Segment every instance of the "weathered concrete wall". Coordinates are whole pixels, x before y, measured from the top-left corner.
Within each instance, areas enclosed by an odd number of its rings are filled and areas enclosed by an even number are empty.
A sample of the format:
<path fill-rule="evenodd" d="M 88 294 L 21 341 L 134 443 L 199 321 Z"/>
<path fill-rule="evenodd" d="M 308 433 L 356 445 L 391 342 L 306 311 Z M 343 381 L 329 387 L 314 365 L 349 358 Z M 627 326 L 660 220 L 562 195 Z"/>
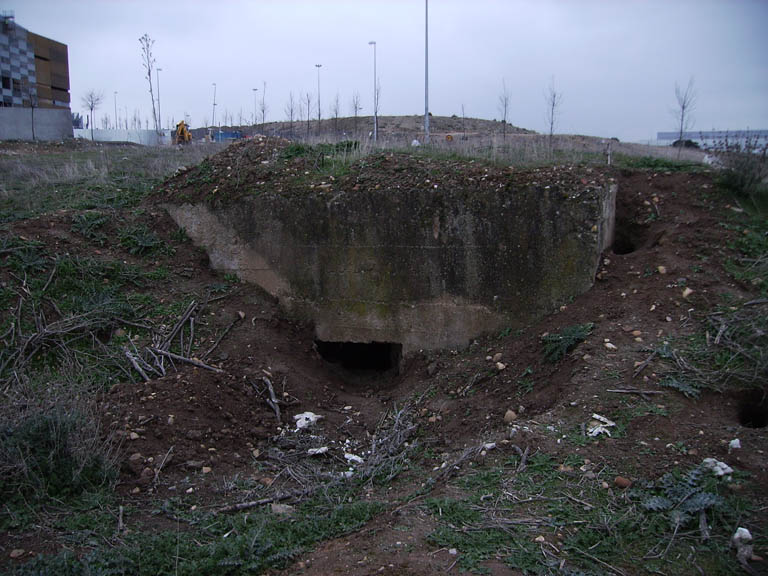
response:
<path fill-rule="evenodd" d="M 258 284 L 279 299 L 289 312 L 314 321 L 318 338 L 326 341 L 400 342 L 405 354 L 416 350 L 463 346 L 481 333 L 523 324 L 591 287 L 601 251 L 612 242 L 616 185 L 577 191 L 557 190 L 539 184 L 525 188 L 477 192 L 374 190 L 340 193 L 330 197 L 315 193 L 250 197 L 234 205 L 214 211 L 204 204 L 166 205 L 171 216 L 197 244 L 206 248 L 214 267 L 239 274 L 244 280 Z"/>
<path fill-rule="evenodd" d="M 32 108 L 8 107 L 0 109 L 0 140 L 33 140 L 33 128 L 32 119 L 34 115 L 34 136 L 37 140 L 48 141 L 62 140 L 73 136 L 72 120 L 70 111 L 66 109 L 34 108 L 34 114 Z"/>
<path fill-rule="evenodd" d="M 90 129 L 74 129 L 74 137 L 90 140 L 92 139 L 98 142 L 130 142 L 143 145 L 150 146 L 170 145 L 172 140 L 171 130 L 162 130 L 158 132 L 154 130 L 118 130 L 94 129 L 92 134 Z"/>

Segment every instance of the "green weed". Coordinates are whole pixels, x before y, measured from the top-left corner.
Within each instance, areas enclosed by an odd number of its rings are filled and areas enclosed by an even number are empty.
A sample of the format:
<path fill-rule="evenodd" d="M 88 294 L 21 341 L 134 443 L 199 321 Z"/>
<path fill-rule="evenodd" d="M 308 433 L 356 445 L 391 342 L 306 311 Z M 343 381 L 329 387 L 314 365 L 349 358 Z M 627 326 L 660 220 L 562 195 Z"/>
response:
<path fill-rule="evenodd" d="M 594 327 L 594 323 L 584 323 L 586 324 L 575 325 L 567 327 L 560 333 L 549 334 L 541 338 L 544 345 L 544 356 L 546 361 L 552 363 L 559 362 L 569 352 L 588 337 Z"/>

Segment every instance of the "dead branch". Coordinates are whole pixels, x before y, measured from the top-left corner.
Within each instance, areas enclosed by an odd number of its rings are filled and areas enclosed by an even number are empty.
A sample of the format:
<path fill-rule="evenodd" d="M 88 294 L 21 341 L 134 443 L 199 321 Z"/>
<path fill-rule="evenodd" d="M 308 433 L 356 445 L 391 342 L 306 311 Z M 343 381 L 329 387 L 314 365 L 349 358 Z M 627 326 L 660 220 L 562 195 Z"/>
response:
<path fill-rule="evenodd" d="M 632 377 L 633 379 L 637 377 L 648 365 L 658 354 L 658 350 L 654 350 L 649 357 L 638 366 L 635 370 Z"/>
<path fill-rule="evenodd" d="M 205 360 L 219 345 L 231 330 L 241 319 L 238 315 L 227 327 L 214 343 L 201 357 L 202 360 Z"/>
<path fill-rule="evenodd" d="M 282 424 L 281 414 L 277 399 L 272 383 L 268 377 L 264 376 L 261 380 L 266 384 L 269 394 L 269 398 L 266 399 L 266 402 L 275 413 L 277 419 L 279 424 Z"/>
<path fill-rule="evenodd" d="M 217 373 L 224 373 L 222 369 L 209 365 L 194 358 L 187 358 L 177 354 L 164 350 L 158 348 L 150 347 L 148 349 L 156 353 L 167 357 L 173 360 L 176 360 L 185 363 Z"/>

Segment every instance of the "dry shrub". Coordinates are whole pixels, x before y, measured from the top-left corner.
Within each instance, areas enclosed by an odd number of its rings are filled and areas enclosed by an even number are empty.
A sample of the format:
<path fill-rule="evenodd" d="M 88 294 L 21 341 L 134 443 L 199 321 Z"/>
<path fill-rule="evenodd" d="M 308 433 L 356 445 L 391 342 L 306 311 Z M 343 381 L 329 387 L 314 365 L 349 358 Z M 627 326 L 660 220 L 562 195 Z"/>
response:
<path fill-rule="evenodd" d="M 71 496 L 86 490 L 109 484 L 115 479 L 118 468 L 119 444 L 115 436 L 102 428 L 96 409 L 96 403 L 87 387 L 59 375 L 50 375 L 32 380 L 25 377 L 20 378 L 17 386 L 10 389 L 5 401 L 0 408 L 0 498 L 12 498 L 18 495 L 30 495 L 38 498 Z"/>

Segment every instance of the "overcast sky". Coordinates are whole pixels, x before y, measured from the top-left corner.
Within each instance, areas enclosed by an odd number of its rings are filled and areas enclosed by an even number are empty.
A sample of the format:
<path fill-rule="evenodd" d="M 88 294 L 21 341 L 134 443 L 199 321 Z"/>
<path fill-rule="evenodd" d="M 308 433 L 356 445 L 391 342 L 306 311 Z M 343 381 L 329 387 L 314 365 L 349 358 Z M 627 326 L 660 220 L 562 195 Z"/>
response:
<path fill-rule="evenodd" d="M 511 95 L 509 122 L 526 128 L 545 131 L 545 91 L 552 78 L 563 96 L 557 131 L 642 141 L 654 138 L 657 131 L 673 130 L 674 83 L 686 84 L 693 76 L 698 97 L 694 129 L 768 129 L 768 0 L 473 0 L 432 0 L 429 5 L 430 109 L 435 115 L 460 115 L 463 103 L 467 117 L 500 118 L 498 100 L 504 78 Z M 317 95 L 317 64 L 322 64 L 320 93 L 324 118 L 338 93 L 344 115 L 351 115 L 350 97 L 358 90 L 365 114 L 371 114 L 373 96 L 373 40 L 377 41 L 381 115 L 424 114 L 424 0 L 219 0 L 0 0 L 0 10 L 13 10 L 21 27 L 68 44 L 73 111 L 82 111 L 81 96 L 91 88 L 103 92 L 105 100 L 95 116 L 114 115 L 114 91 L 121 116 L 139 109 L 143 117 L 150 117 L 151 104 L 141 63 L 139 37 L 147 32 L 155 41 L 154 52 L 160 72 L 160 95 L 163 124 L 189 116 L 194 127 L 211 121 L 214 81 L 217 85 L 216 116 L 253 117 L 255 87 L 259 101 L 266 81 L 267 121 L 284 119 L 288 93 Z"/>

